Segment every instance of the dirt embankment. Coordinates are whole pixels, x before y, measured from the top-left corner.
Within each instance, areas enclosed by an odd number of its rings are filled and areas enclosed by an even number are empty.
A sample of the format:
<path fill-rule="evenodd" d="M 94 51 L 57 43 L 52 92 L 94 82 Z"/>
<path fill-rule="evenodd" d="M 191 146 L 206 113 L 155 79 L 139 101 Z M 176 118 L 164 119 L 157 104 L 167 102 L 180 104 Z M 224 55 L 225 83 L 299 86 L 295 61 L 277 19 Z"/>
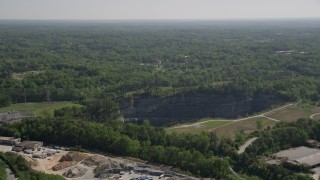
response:
<path fill-rule="evenodd" d="M 30 114 L 29 116 L 24 114 L 19 113 L 19 112 L 14 111 L 12 112 L 6 112 L 0 113 L 0 124 L 3 123 L 12 123 L 20 120 L 27 117 L 30 117 Z"/>
<path fill-rule="evenodd" d="M 81 153 L 74 152 L 70 152 L 65 155 L 64 155 L 60 158 L 59 163 L 52 167 L 52 170 L 55 171 L 59 171 L 66 168 L 73 166 L 77 164 L 84 159 L 85 159 L 90 156 L 89 155 Z"/>

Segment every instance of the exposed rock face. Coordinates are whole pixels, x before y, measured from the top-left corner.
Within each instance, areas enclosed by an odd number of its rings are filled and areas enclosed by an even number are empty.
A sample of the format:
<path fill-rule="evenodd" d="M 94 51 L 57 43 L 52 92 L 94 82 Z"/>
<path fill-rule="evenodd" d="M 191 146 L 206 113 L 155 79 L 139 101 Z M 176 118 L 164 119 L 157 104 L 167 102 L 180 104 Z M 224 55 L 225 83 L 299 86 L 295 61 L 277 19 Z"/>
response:
<path fill-rule="evenodd" d="M 13 112 L 8 112 L 0 113 L 0 123 L 12 123 L 20 120 L 24 118 L 28 117 L 28 115 L 25 115 L 15 111 Z"/>
<path fill-rule="evenodd" d="M 63 173 L 63 176 L 69 178 L 77 178 L 83 176 L 87 171 L 88 170 L 82 167 L 76 166 L 75 166 L 73 167 L 72 167 Z"/>
<path fill-rule="evenodd" d="M 284 100 L 278 96 L 272 94 L 259 92 L 250 97 L 240 96 L 229 94 L 223 94 L 215 92 L 197 92 L 195 93 L 182 94 L 168 97 L 160 97 L 146 96 L 125 101 L 120 103 L 121 110 L 126 120 L 143 120 L 148 119 L 153 125 L 162 125 L 180 121 L 185 121 L 202 118 L 209 117 L 234 118 L 249 115 L 266 109 L 273 105 L 284 103 Z"/>
<path fill-rule="evenodd" d="M 95 155 L 91 156 L 82 161 L 81 164 L 83 164 L 90 167 L 97 166 L 101 166 L 99 165 L 103 164 L 109 160 L 109 159 L 103 156 L 99 155 Z"/>
<path fill-rule="evenodd" d="M 59 163 L 52 167 L 53 172 L 54 171 L 58 171 L 75 165 L 79 162 L 83 160 L 84 159 L 86 159 L 89 155 L 81 153 L 75 152 L 69 152 L 65 155 L 60 158 Z M 72 172 L 71 170 L 70 172 Z"/>

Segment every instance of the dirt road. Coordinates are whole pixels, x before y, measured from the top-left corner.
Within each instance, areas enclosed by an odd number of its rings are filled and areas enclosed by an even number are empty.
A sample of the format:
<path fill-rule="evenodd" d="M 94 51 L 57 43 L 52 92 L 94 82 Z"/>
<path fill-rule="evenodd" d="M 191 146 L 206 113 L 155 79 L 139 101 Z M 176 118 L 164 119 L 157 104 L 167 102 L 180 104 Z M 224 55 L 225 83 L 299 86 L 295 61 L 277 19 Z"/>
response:
<path fill-rule="evenodd" d="M 257 140 L 257 137 L 253 137 L 255 138 L 252 138 L 248 140 L 241 146 L 240 147 L 238 151 L 238 154 L 242 154 L 248 146 L 250 146 L 253 142 Z"/>
<path fill-rule="evenodd" d="M 310 119 L 315 120 L 316 120 L 315 117 L 319 115 L 320 115 L 320 113 L 316 113 L 311 115 L 310 114 Z"/>
<path fill-rule="evenodd" d="M 5 172 L 6 170 L 7 178 L 5 179 L 10 180 L 17 180 L 17 179 L 11 169 L 7 166 L 6 167 Z"/>
<path fill-rule="evenodd" d="M 291 103 L 275 109 L 269 111 L 261 114 L 244 118 L 231 120 L 209 120 L 195 123 L 191 124 L 182 125 L 169 128 L 168 129 L 185 128 L 196 126 L 209 122 L 218 121 L 222 121 L 235 122 L 244 121 L 250 119 L 262 117 L 278 122 L 281 120 L 274 119 L 267 116 L 267 114 L 283 109 L 293 105 L 296 105 L 296 103 Z"/>

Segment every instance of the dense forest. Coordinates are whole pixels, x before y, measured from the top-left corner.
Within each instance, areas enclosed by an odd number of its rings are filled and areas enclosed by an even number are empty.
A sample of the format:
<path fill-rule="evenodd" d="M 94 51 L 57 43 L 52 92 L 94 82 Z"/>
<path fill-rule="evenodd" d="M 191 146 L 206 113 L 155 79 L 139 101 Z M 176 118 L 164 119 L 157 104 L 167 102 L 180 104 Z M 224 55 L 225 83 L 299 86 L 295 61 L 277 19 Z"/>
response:
<path fill-rule="evenodd" d="M 299 172 L 309 173 L 309 169 L 300 167 L 289 168 L 282 164 L 278 166 L 265 164 L 261 159 L 280 150 L 301 145 L 309 138 L 320 140 L 320 122 L 304 119 L 291 123 L 282 122 L 269 129 L 256 131 L 248 135 L 239 133 L 234 140 L 220 137 L 212 133 L 204 133 L 197 135 L 168 133 L 161 127 L 155 127 L 148 121 L 135 123 L 116 121 L 121 115 L 121 102 L 153 97 L 165 99 L 183 94 L 213 94 L 223 100 L 230 96 L 248 101 L 253 100 L 260 94 L 266 94 L 271 97 L 278 97 L 282 101 L 301 101 L 318 105 L 320 96 L 320 30 L 320 21 L 312 20 L 226 22 L 136 22 L 98 21 L 94 22 L 52 21 L 10 21 L 0 20 L 0 107 L 20 102 L 73 101 L 84 105 L 77 107 L 68 107 L 56 110 L 53 118 L 30 117 L 18 122 L 0 126 L 0 135 L 20 137 L 26 139 L 43 141 L 47 144 L 53 144 L 73 147 L 78 150 L 82 149 L 115 155 L 136 157 L 154 163 L 164 164 L 176 168 L 182 172 L 199 177 L 213 177 L 219 179 L 234 179 L 230 167 L 246 179 L 255 179 L 274 180 L 278 179 L 295 180 L 311 179 Z M 19 157 L 0 153 L 0 174 L 4 172 L 1 166 L 4 162 L 9 165 L 21 179 L 32 177 L 38 178 L 46 175 L 32 172 Z M 238 154 L 237 149 L 245 140 L 254 136 L 259 138 L 244 154 Z"/>
<path fill-rule="evenodd" d="M 118 98 L 129 98 L 143 94 L 149 94 L 155 96 L 169 96 L 190 91 L 207 90 L 213 90 L 229 94 L 238 94 L 249 97 L 258 91 L 273 93 L 291 101 L 300 100 L 317 102 L 320 94 L 319 68 L 320 22 L 315 20 L 298 21 L 230 22 L 112 22 L 17 21 L 4 21 L 0 21 L 0 97 L 1 107 L 18 102 L 52 101 L 71 100 L 76 101 L 98 99 L 114 100 L 118 103 Z"/>

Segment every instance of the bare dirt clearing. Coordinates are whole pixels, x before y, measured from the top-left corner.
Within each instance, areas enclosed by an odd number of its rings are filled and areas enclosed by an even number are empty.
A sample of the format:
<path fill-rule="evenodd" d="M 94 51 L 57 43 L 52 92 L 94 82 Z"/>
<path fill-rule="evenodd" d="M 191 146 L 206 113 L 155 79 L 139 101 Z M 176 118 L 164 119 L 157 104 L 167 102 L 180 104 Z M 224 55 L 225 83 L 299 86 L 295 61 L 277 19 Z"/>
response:
<path fill-rule="evenodd" d="M 17 153 L 25 158 L 30 165 L 32 169 L 49 174 L 53 174 L 60 175 L 68 179 L 86 180 L 90 179 L 95 180 L 107 178 L 108 179 L 121 179 L 125 180 L 133 178 L 137 178 L 143 176 L 149 176 L 158 179 L 160 175 L 164 174 L 168 175 L 161 179 L 167 179 L 171 177 L 176 177 L 176 179 L 182 179 L 186 178 L 193 179 L 186 176 L 171 171 L 169 167 L 164 166 L 158 167 L 148 164 L 141 160 L 136 160 L 133 158 L 111 157 L 96 154 L 77 152 L 71 152 L 60 150 L 58 152 L 51 156 L 44 158 L 33 158 L 32 154 L 28 154 L 21 152 Z M 6 146 L 0 145 L 0 152 L 8 152 L 12 150 L 12 146 Z M 46 148 L 42 148 L 43 151 L 51 150 L 52 149 Z"/>

